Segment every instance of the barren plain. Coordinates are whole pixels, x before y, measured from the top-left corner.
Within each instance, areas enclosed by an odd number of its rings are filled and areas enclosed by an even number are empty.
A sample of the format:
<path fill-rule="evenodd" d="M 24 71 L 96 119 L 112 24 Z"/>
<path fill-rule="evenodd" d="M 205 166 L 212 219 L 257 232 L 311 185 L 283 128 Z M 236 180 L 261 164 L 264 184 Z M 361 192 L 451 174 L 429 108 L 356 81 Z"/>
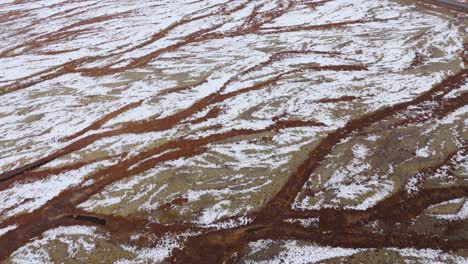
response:
<path fill-rule="evenodd" d="M 0 263 L 428 263 L 468 263 L 468 23 L 466 11 L 431 5 L 424 1 L 356 0 L 199 0 L 118 1 L 112 0 L 0 0 Z"/>

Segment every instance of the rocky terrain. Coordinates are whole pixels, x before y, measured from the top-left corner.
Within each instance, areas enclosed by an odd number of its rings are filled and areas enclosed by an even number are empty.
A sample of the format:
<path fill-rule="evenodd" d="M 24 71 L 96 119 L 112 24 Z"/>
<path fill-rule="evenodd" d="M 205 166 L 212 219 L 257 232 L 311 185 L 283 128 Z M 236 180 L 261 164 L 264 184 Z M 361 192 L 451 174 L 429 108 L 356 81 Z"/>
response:
<path fill-rule="evenodd" d="M 196 0 L 122 1 L 110 0 L 1 0 L 0 13 L 0 263 L 435 263 L 468 263 L 468 23 L 466 11 L 432 5 L 426 1 L 354 0 Z"/>

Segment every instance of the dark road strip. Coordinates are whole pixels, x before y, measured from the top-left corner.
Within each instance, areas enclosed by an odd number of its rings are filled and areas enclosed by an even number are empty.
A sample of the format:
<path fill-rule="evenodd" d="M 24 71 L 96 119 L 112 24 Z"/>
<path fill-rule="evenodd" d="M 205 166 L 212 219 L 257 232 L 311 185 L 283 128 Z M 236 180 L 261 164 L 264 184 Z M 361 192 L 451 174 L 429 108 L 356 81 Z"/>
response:
<path fill-rule="evenodd" d="M 424 0 L 422 1 L 431 4 L 442 6 L 451 9 L 461 11 L 468 12 L 468 3 L 463 3 L 458 1 L 448 0 Z"/>

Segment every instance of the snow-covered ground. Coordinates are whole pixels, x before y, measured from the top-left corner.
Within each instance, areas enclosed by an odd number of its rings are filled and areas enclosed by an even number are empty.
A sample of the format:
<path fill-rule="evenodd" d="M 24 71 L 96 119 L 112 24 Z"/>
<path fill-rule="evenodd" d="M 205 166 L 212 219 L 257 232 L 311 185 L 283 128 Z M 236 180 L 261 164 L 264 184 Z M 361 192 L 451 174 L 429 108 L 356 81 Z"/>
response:
<path fill-rule="evenodd" d="M 275 198 L 291 201 L 284 212 L 284 219 L 294 218 L 294 212 L 316 212 L 314 223 L 328 210 L 346 210 L 366 214 L 397 193 L 408 200 L 432 189 L 452 188 L 454 195 L 431 202 L 411 219 L 410 232 L 467 240 L 466 232 L 457 237 L 447 230 L 428 231 L 421 227 L 436 223 L 466 227 L 467 165 L 467 26 L 466 15 L 409 1 L 341 0 L 292 0 L 114 1 L 37 1 L 0 1 L 0 202 L 0 247 L 9 238 L 24 233 L 26 238 L 0 255 L 8 263 L 62 263 L 73 259 L 79 262 L 136 263 L 171 262 L 173 249 L 190 247 L 190 238 L 229 228 L 272 224 L 256 219 L 274 205 Z M 463 255 L 434 248 L 398 249 L 393 245 L 378 248 L 337 246 L 291 237 L 274 240 L 267 236 L 243 243 L 248 249 L 240 259 L 246 263 L 308 263 L 354 256 L 358 259 L 378 255 L 381 259 L 385 254 L 411 261 L 464 263 Z M 117 231 L 107 226 L 116 219 L 146 223 Z M 79 220 L 78 214 L 107 219 L 105 225 Z M 460 204 L 447 212 L 432 211 L 445 203 Z M 388 231 L 377 222 L 370 230 L 381 232 Z M 161 235 L 153 225 L 166 227 L 171 230 Z M 303 167 L 307 178 L 299 176 Z M 319 225 L 312 224 L 305 227 L 317 229 Z"/>

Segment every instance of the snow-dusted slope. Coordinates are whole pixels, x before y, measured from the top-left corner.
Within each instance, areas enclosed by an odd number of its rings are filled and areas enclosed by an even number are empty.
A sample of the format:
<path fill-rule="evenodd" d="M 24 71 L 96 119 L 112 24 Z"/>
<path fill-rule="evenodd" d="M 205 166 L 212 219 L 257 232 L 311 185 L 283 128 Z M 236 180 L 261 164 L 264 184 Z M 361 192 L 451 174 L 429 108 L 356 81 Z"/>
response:
<path fill-rule="evenodd" d="M 249 263 L 307 263 L 311 261 L 384 258 L 412 260 L 424 254 L 422 261 L 466 262 L 466 244 L 467 150 L 467 23 L 464 14 L 406 1 L 345 0 L 301 1 L 264 0 L 148 1 L 42 1 L 0 1 L 0 205 L 0 259 L 10 263 L 76 262 L 99 263 L 150 263 L 154 262 L 211 263 L 232 260 Z"/>

